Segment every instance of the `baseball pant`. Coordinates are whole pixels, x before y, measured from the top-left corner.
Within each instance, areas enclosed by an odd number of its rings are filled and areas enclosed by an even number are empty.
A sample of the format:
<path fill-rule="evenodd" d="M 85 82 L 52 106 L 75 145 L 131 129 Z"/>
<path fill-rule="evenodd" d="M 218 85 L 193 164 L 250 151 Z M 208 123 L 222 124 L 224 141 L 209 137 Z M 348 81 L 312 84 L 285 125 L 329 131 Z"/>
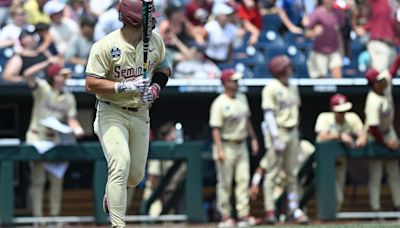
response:
<path fill-rule="evenodd" d="M 381 182 L 384 168 L 386 170 L 387 178 L 391 191 L 394 204 L 395 208 L 400 206 L 400 185 L 399 166 L 398 159 L 373 159 L 369 161 L 369 170 L 370 170 L 369 174 L 370 176 L 368 185 L 369 191 L 369 198 L 372 211 L 373 210 L 381 210 L 380 199 L 380 194 Z"/>
<path fill-rule="evenodd" d="M 335 185 L 336 197 L 336 204 L 337 211 L 340 211 L 340 209 L 343 203 L 344 197 L 344 191 L 346 179 L 347 163 L 347 161 L 345 157 L 338 157 L 336 163 L 336 171 L 335 169 L 336 175 Z"/>
<path fill-rule="evenodd" d="M 225 153 L 225 160 L 222 162 L 216 160 L 217 151 L 215 146 L 213 146 L 213 155 L 216 167 L 217 177 L 216 193 L 217 195 L 217 207 L 222 216 L 227 217 L 231 217 L 231 201 L 230 201 L 232 189 L 232 182 L 234 178 L 236 185 L 234 190 L 236 202 L 236 209 L 238 217 L 241 218 L 248 216 L 250 211 L 248 190 L 250 178 L 250 167 L 249 154 L 246 142 L 244 141 L 239 144 L 232 142 L 221 142 Z"/>
<path fill-rule="evenodd" d="M 43 195 L 46 182 L 46 175 L 49 174 L 50 186 L 49 194 L 50 198 L 50 216 L 59 216 L 61 209 L 62 196 L 63 186 L 63 178 L 59 178 L 50 173 L 46 171 L 44 166 L 44 162 L 30 162 L 31 172 L 31 192 L 33 212 L 33 216 L 43 216 Z"/>
<path fill-rule="evenodd" d="M 263 186 L 264 192 L 264 207 L 266 211 L 275 211 L 275 199 L 274 195 L 275 185 L 276 184 L 275 179 L 283 169 L 286 177 L 289 203 L 289 209 L 292 210 L 298 208 L 298 190 L 297 177 L 299 162 L 298 163 L 299 143 L 299 134 L 297 129 L 287 130 L 279 127 L 279 136 L 281 140 L 285 143 L 285 147 L 284 151 L 282 155 L 278 155 L 275 151 L 273 145 L 267 145 L 268 150 L 266 152 L 267 159 L 266 160 L 266 173 L 265 173 Z M 270 137 L 269 135 L 265 135 L 265 137 Z M 267 141 L 271 140 L 265 139 Z"/>
<path fill-rule="evenodd" d="M 108 177 L 106 189 L 106 193 L 110 215 L 110 219 L 113 227 L 125 227 L 125 218 L 127 202 L 127 187 L 133 187 L 137 185 L 143 177 L 148 153 L 149 139 L 149 114 L 148 110 L 144 110 L 136 112 L 125 110 L 119 107 L 106 104 L 102 102 L 98 102 L 96 118 L 94 124 L 94 130 L 98 137 L 102 146 L 104 154 L 108 164 Z"/>
<path fill-rule="evenodd" d="M 372 40 L 368 43 L 367 48 L 371 58 L 371 66 L 379 72 L 388 69 L 394 60 L 396 56 L 396 48 L 393 46 L 381 41 L 377 40 Z"/>

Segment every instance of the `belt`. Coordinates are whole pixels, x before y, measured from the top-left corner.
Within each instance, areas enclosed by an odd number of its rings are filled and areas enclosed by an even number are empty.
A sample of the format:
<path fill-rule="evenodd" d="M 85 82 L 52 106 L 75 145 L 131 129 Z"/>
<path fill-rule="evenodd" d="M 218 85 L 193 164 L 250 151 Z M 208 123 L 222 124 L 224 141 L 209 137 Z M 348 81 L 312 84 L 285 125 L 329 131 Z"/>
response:
<path fill-rule="evenodd" d="M 53 132 L 48 132 L 44 134 L 46 135 L 46 136 L 50 138 L 54 137 L 57 135 Z M 31 130 L 32 133 L 37 135 L 40 134 L 39 131 L 35 130 Z"/>
<path fill-rule="evenodd" d="M 238 145 L 243 143 L 245 141 L 243 140 L 235 140 L 221 139 L 222 142 L 230 143 L 237 144 L 238 144 Z"/>
<path fill-rule="evenodd" d="M 297 127 L 295 126 L 291 127 L 278 127 L 282 129 L 283 129 L 287 131 L 291 131 Z"/>
<path fill-rule="evenodd" d="M 124 110 L 130 111 L 133 112 L 138 112 L 139 110 L 139 108 L 128 107 L 124 107 L 116 105 L 114 105 L 111 103 L 107 101 L 100 101 L 106 104 L 118 107 Z"/>

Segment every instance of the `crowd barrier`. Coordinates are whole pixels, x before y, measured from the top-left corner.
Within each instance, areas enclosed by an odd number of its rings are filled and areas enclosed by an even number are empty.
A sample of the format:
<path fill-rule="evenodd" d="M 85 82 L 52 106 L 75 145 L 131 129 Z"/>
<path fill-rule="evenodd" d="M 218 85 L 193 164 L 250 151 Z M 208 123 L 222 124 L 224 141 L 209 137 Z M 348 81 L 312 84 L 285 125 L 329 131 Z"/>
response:
<path fill-rule="evenodd" d="M 48 161 L 93 161 L 93 183 L 94 199 L 93 197 L 94 210 L 93 214 L 95 223 L 102 224 L 108 222 L 108 216 L 103 212 L 102 205 L 103 198 L 107 177 L 107 164 L 100 145 L 98 142 L 83 142 L 76 145 L 60 145 L 53 148 L 44 154 L 39 154 L 34 146 L 24 144 L 13 146 L 0 146 L 0 224 L 13 224 L 15 219 L 14 216 L 14 194 L 13 190 L 14 162 L 21 161 L 41 160 Z M 202 191 L 203 186 L 202 179 L 202 159 L 201 154 L 203 146 L 203 142 L 197 141 L 191 141 L 179 144 L 157 141 L 153 141 L 150 146 L 149 159 L 161 159 L 184 160 L 187 164 L 187 180 L 185 184 L 185 202 L 186 214 L 189 222 L 201 222 L 205 221 L 205 215 L 202 206 L 203 206 Z"/>

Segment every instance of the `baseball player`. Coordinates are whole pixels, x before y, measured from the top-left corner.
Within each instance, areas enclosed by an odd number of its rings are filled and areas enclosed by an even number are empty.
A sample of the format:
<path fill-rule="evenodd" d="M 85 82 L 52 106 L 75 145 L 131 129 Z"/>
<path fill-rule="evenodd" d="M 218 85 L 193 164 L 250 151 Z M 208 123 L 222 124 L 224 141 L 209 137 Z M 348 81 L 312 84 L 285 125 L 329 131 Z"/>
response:
<path fill-rule="evenodd" d="M 249 153 L 247 147 L 247 137 L 250 136 L 251 140 L 252 154 L 256 155 L 259 149 L 259 145 L 250 120 L 250 111 L 248 102 L 246 96 L 242 93 L 238 92 L 238 80 L 243 76 L 232 69 L 226 69 L 222 72 L 221 79 L 224 88 L 224 92 L 214 99 L 211 105 L 209 125 L 212 129 L 213 149 L 213 158 L 215 162 L 217 174 L 217 187 L 216 191 L 217 199 L 217 207 L 223 220 L 217 225 L 220 227 L 231 227 L 235 225 L 235 221 L 231 216 L 231 208 L 230 201 L 233 179 L 235 179 L 236 184 L 235 188 L 236 208 L 239 220 L 236 226 L 243 227 L 254 225 L 258 223 L 255 218 L 250 216 L 248 188 L 250 179 L 250 168 Z"/>
<path fill-rule="evenodd" d="M 161 37 L 158 33 L 153 31 L 149 41 L 148 60 L 148 78 L 143 78 L 143 69 L 142 14 L 142 0 L 121 0 L 119 8 L 119 18 L 124 24 L 122 28 L 114 31 L 98 41 L 93 46 L 90 53 L 86 70 L 86 88 L 87 92 L 96 94 L 97 102 L 97 112 L 94 124 L 94 129 L 100 140 L 108 165 L 108 179 L 103 204 L 105 212 L 109 213 L 111 222 L 113 227 L 125 227 L 125 221 L 127 198 L 127 187 L 133 187 L 137 185 L 144 175 L 149 143 L 149 107 L 159 96 L 161 89 L 165 87 L 171 72 L 170 68 L 165 60 L 165 46 Z M 154 29 L 155 18 L 152 18 Z"/>
<path fill-rule="evenodd" d="M 55 117 L 58 121 L 66 123 L 73 128 L 76 137 L 80 137 L 84 135 L 84 131 L 76 118 L 77 112 L 76 105 L 76 101 L 74 97 L 71 93 L 63 91 L 65 79 L 71 74 L 66 69 L 62 69 L 62 66 L 56 63 L 47 62 L 48 66 L 46 72 L 47 80 L 37 78 L 32 74 L 26 73 L 24 77 L 28 84 L 28 86 L 32 91 L 33 100 L 34 100 L 30 124 L 26 136 L 26 140 L 29 145 L 39 141 L 50 141 L 56 143 L 60 142 L 61 139 L 55 131 L 40 124 L 41 120 L 47 117 Z M 45 169 L 45 163 L 41 161 L 30 162 L 31 172 L 31 188 L 33 212 L 33 216 L 43 216 L 43 194 L 47 176 L 49 177 L 50 183 L 50 215 L 55 216 L 59 215 L 61 210 L 61 206 L 63 182 L 63 177 L 54 174 Z"/>
<path fill-rule="evenodd" d="M 316 141 L 318 142 L 334 140 L 338 140 L 344 143 L 348 148 L 361 147 L 366 144 L 366 133 L 360 118 L 356 113 L 348 111 L 352 108 L 352 103 L 348 101 L 347 97 L 341 94 L 334 94 L 330 100 L 330 106 L 331 112 L 326 112 L 320 113 L 316 120 L 315 131 L 317 135 Z M 345 157 L 339 157 L 336 162 L 336 192 L 337 210 L 339 211 L 343 202 L 344 197 L 343 192 L 345 186 L 347 165 L 347 161 Z"/>
<path fill-rule="evenodd" d="M 264 122 L 262 125 L 266 149 L 267 162 L 266 166 L 268 170 L 265 175 L 264 182 L 264 208 L 266 209 L 265 222 L 273 225 L 276 221 L 273 192 L 275 183 L 274 178 L 283 170 L 287 180 L 287 192 L 289 211 L 289 216 L 297 222 L 303 224 L 308 222 L 308 218 L 299 207 L 298 198 L 297 180 L 296 175 L 298 171 L 299 163 L 297 157 L 300 148 L 298 127 L 299 123 L 299 108 L 301 103 L 300 96 L 297 87 L 289 83 L 289 78 L 293 73 L 290 59 L 284 55 L 280 55 L 271 59 L 268 66 L 269 70 L 275 78 L 263 88 L 262 95 L 262 109 L 264 112 Z"/>
<path fill-rule="evenodd" d="M 365 123 L 368 131 L 368 139 L 382 144 L 392 150 L 397 149 L 399 146 L 398 138 L 394 128 L 394 106 L 392 94 L 392 79 L 396 74 L 400 66 L 400 56 L 398 56 L 392 65 L 389 70 L 384 70 L 379 72 L 373 68 L 370 69 L 365 73 L 370 89 L 366 99 L 365 112 L 366 119 Z M 394 158 L 395 159 L 373 159 L 369 160 L 370 177 L 369 184 L 369 193 L 371 209 L 375 211 L 380 211 L 380 188 L 383 168 L 385 168 L 388 178 L 388 182 L 391 189 L 394 205 L 397 210 L 400 208 L 400 181 L 398 159 Z"/>

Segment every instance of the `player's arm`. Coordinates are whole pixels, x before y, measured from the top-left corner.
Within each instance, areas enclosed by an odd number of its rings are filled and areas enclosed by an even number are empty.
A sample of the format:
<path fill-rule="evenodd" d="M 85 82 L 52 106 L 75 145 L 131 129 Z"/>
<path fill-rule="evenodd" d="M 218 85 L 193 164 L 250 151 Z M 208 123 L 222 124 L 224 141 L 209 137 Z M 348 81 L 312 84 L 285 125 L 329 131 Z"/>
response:
<path fill-rule="evenodd" d="M 85 135 L 84 131 L 76 117 L 72 117 L 68 119 L 68 124 L 73 130 L 74 135 L 78 138 L 79 138 Z"/>
<path fill-rule="evenodd" d="M 340 140 L 340 135 L 339 133 L 335 133 L 327 131 L 322 131 L 318 132 L 318 138 L 322 141 L 339 140 Z"/>
<path fill-rule="evenodd" d="M 391 76 L 394 77 L 397 75 L 397 71 L 399 70 L 400 66 L 400 55 L 398 56 L 397 56 L 395 60 L 391 66 L 389 70 Z"/>
<path fill-rule="evenodd" d="M 252 155 L 257 155 L 259 151 L 259 145 L 257 140 L 257 136 L 256 135 L 252 124 L 250 118 L 248 118 L 247 123 L 247 130 L 248 134 L 251 139 Z"/>
<path fill-rule="evenodd" d="M 166 58 L 164 58 L 164 59 L 156 68 L 151 80 L 150 85 L 144 93 L 143 92 L 142 101 L 146 104 L 150 104 L 155 102 L 155 101 L 159 96 L 161 92 L 161 91 L 166 85 L 168 81 L 171 74 L 171 70 L 169 66 L 169 64 Z"/>

